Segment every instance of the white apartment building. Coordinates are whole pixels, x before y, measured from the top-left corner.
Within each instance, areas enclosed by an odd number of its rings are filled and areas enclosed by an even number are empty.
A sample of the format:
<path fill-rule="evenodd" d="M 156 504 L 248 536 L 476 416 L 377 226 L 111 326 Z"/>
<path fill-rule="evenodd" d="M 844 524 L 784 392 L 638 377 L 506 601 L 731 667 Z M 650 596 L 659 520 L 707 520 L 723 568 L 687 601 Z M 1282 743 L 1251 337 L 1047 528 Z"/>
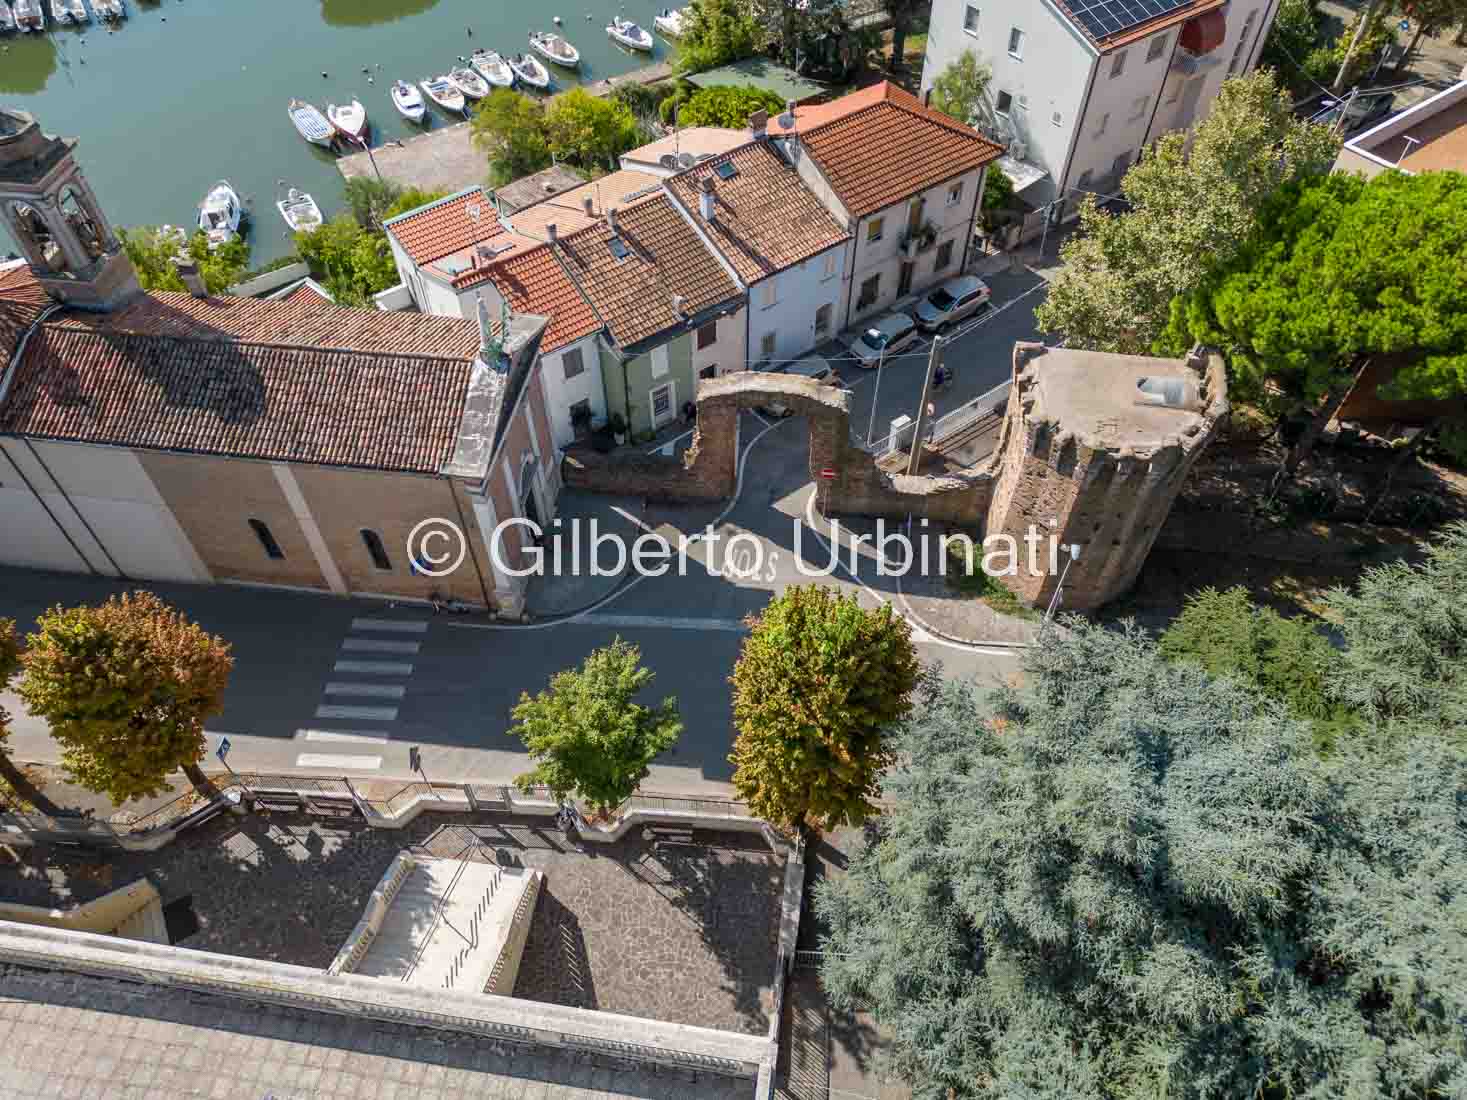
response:
<path fill-rule="evenodd" d="M 1002 164 L 1028 203 L 1038 207 L 1062 197 L 1073 201 L 1083 192 L 1114 193 L 1125 170 L 1147 146 L 1168 131 L 1189 129 L 1206 116 L 1224 80 L 1254 68 L 1279 0 L 934 0 L 922 78 L 924 92 L 967 49 L 992 68 L 991 103 L 994 128 L 1010 147 Z"/>

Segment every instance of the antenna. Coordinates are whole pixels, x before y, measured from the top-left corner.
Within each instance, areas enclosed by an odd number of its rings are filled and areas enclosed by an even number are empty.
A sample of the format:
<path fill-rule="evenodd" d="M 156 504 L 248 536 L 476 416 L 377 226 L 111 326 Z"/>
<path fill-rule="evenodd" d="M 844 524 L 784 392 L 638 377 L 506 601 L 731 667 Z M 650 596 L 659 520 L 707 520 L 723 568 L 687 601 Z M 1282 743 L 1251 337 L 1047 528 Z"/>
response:
<path fill-rule="evenodd" d="M 1418 139 L 1407 135 L 1404 139 L 1404 148 L 1401 154 L 1396 161 L 1396 166 L 1399 166 L 1402 161 L 1410 154 L 1412 145 L 1422 143 L 1422 139 Z"/>

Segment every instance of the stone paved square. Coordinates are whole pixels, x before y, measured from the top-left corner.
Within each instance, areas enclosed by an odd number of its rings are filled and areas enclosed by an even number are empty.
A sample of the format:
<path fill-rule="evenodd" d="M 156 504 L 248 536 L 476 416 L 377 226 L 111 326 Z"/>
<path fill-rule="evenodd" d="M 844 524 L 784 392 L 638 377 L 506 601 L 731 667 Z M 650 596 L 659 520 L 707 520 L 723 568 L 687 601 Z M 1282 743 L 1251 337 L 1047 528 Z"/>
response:
<path fill-rule="evenodd" d="M 0 897 L 23 903 L 66 908 L 146 876 L 156 885 L 165 904 L 189 897 L 200 928 L 179 946 L 321 968 L 327 967 L 363 912 L 368 897 L 398 851 L 535 868 L 546 874 L 516 985 L 517 997 L 759 1035 L 769 1027 L 784 863 L 755 835 L 694 830 L 692 844 L 653 844 L 635 828 L 617 843 L 569 842 L 547 819 L 488 814 L 424 814 L 404 830 L 374 829 L 356 822 L 274 813 L 241 817 L 224 815 L 153 853 L 86 853 L 63 849 L 24 849 L 17 864 L 0 866 Z"/>

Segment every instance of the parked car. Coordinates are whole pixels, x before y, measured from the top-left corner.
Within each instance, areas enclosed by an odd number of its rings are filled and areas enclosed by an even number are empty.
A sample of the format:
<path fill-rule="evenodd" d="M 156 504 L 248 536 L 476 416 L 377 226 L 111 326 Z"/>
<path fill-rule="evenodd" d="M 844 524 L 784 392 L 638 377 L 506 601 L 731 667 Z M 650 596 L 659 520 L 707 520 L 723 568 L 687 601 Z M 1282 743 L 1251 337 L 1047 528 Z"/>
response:
<path fill-rule="evenodd" d="M 945 282 L 920 302 L 915 310 L 915 318 L 918 326 L 925 331 L 934 332 L 943 326 L 965 318 L 985 307 L 991 299 L 991 290 L 983 280 L 975 276 L 959 276 Z"/>
<path fill-rule="evenodd" d="M 1342 132 L 1347 135 L 1369 127 L 1384 119 L 1393 110 L 1394 94 L 1361 92 L 1352 99 L 1348 96 L 1337 99 L 1324 99 L 1320 105 L 1322 109 L 1310 116 L 1309 121 L 1321 125 L 1336 126 L 1344 114 Z"/>
<path fill-rule="evenodd" d="M 831 364 L 821 357 L 812 356 L 800 360 L 768 368 L 769 372 L 793 375 L 829 385 L 840 386 L 841 380 Z M 759 411 L 769 415 L 781 418 L 790 415 L 793 410 L 779 402 L 775 401 L 760 407 Z"/>
<path fill-rule="evenodd" d="M 861 368 L 876 368 L 883 357 L 894 354 L 918 339 L 920 334 L 912 317 L 903 313 L 891 313 L 868 325 L 851 345 L 851 353 Z"/>

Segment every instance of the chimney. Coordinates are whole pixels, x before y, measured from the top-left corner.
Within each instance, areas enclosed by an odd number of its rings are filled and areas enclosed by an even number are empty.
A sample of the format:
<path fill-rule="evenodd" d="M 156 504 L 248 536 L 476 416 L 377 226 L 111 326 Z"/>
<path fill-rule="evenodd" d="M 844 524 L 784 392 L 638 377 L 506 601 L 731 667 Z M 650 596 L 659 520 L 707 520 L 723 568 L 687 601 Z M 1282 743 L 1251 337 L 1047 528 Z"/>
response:
<path fill-rule="evenodd" d="M 673 312 L 679 319 L 683 319 L 685 315 L 685 297 L 679 294 L 673 294 L 671 299 Z"/>
<path fill-rule="evenodd" d="M 588 217 L 594 217 L 594 195 L 588 194 L 583 197 L 583 205 L 585 213 Z"/>
<path fill-rule="evenodd" d="M 195 261 L 187 255 L 181 255 L 175 258 L 176 268 L 186 288 L 193 297 L 203 299 L 208 297 L 206 286 Z"/>
<path fill-rule="evenodd" d="M 480 327 L 481 343 L 479 354 L 479 359 L 486 364 L 491 364 L 497 361 L 498 357 L 497 350 L 498 343 L 493 332 L 488 309 L 481 293 L 476 292 L 475 296 L 478 322 Z"/>
<path fill-rule="evenodd" d="M 714 181 L 708 176 L 704 176 L 699 181 L 700 192 L 699 199 L 699 205 L 700 213 L 704 220 L 709 221 L 715 220 L 716 214 L 716 199 Z"/>
<path fill-rule="evenodd" d="M 616 224 L 614 215 L 615 211 L 615 207 L 608 207 L 605 212 L 605 219 L 608 231 L 613 235 L 618 235 L 618 228 Z"/>
<path fill-rule="evenodd" d="M 546 223 L 545 230 L 548 240 L 553 243 L 557 240 L 557 227 L 555 223 Z"/>
<path fill-rule="evenodd" d="M 929 88 L 922 93 L 922 103 L 924 107 L 930 107 L 930 101 L 932 92 L 932 88 Z"/>
<path fill-rule="evenodd" d="M 749 127 L 753 138 L 763 140 L 766 136 L 766 129 L 769 115 L 767 111 L 760 109 L 751 115 L 748 120 Z"/>

